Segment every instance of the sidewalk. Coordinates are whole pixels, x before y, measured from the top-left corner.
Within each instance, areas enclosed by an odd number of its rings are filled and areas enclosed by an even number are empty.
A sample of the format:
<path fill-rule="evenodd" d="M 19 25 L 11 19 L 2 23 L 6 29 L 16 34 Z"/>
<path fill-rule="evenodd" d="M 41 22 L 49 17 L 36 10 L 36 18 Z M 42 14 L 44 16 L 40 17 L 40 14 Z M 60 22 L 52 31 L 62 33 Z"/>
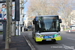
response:
<path fill-rule="evenodd" d="M 10 50 L 31 50 L 31 49 L 22 35 L 20 36 L 12 37 L 12 39 L 11 37 L 12 41 L 9 45 L 10 45 Z M 5 46 L 5 42 L 3 41 L 2 40 L 2 36 L 0 36 L 0 50 L 4 50 Z"/>

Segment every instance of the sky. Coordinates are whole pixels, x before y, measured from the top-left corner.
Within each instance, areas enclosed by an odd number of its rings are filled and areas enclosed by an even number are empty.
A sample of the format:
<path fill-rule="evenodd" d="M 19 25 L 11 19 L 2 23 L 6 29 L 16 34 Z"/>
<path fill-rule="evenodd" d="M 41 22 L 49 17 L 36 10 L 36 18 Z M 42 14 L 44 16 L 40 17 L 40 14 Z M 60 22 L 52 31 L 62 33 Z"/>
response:
<path fill-rule="evenodd" d="M 27 8 L 28 0 L 26 4 L 24 4 L 24 15 L 25 13 L 26 14 Z M 25 14 L 24 20 L 26 19 L 26 16 Z M 24 0 L 24 1 L 25 1 L 26 0 Z"/>

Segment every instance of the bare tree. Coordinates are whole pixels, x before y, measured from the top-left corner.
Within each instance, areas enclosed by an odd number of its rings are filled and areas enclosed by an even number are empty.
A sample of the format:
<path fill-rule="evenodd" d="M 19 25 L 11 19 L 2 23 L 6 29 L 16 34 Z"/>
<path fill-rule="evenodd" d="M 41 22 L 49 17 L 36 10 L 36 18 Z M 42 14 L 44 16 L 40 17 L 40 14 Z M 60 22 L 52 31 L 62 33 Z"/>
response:
<path fill-rule="evenodd" d="M 10 12 L 9 10 L 10 14 L 10 20 L 9 18 L 10 22 L 10 27 L 9 25 L 10 29 L 9 38 L 9 44 L 11 42 L 11 38 L 12 28 L 12 0 L 10 0 Z"/>
<path fill-rule="evenodd" d="M 28 16 L 35 16 L 35 15 L 61 15 L 63 19 L 64 18 L 64 21 L 65 21 L 65 29 L 66 29 L 66 24 L 68 22 L 68 19 L 67 19 L 68 17 L 69 16 L 71 11 L 72 11 L 72 9 L 75 4 L 74 4 L 74 2 L 73 2 L 74 0 L 60 0 L 58 1 L 58 0 L 48 0 L 46 1 L 46 0 L 37 0 L 37 1 L 36 0 L 29 0 L 29 4 L 27 8 L 27 14 Z M 66 19 L 67 19 L 67 20 Z"/>
<path fill-rule="evenodd" d="M 7 22 L 6 33 L 6 37 L 5 46 L 5 50 L 9 50 L 9 28 L 10 30 L 9 23 L 10 25 L 9 21 L 10 22 L 9 18 L 10 20 L 9 15 L 9 0 L 6 0 L 7 8 Z"/>
<path fill-rule="evenodd" d="M 42 1 L 43 0 L 36 0 L 38 1 L 34 0 L 29 2 L 30 4 L 28 8 L 28 9 L 27 13 L 33 16 L 38 15 L 46 15 L 47 13 L 46 12 L 48 11 L 47 8 L 46 4 L 47 6 L 46 0 Z"/>
<path fill-rule="evenodd" d="M 70 15 L 71 17 L 71 21 L 72 19 L 74 23 L 75 21 L 75 10 L 73 10 Z"/>

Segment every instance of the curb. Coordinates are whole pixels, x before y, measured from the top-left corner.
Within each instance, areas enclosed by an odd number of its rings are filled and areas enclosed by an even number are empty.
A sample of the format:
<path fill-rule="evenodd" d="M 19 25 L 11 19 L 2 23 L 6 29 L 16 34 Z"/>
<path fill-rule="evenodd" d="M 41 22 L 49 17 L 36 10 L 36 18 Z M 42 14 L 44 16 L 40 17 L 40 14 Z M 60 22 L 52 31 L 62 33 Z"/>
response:
<path fill-rule="evenodd" d="M 27 38 L 23 35 L 22 35 L 28 44 L 30 46 L 31 50 L 37 50 L 35 48 Z"/>

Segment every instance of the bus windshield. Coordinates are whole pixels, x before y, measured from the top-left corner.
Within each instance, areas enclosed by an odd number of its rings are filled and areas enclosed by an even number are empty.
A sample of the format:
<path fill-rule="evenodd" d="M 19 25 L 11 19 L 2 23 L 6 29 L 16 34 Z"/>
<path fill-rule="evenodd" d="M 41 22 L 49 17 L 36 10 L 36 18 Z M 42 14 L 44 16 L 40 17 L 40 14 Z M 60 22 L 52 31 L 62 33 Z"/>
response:
<path fill-rule="evenodd" d="M 44 18 L 38 22 L 39 27 L 39 31 L 42 32 L 49 32 L 60 31 L 59 20 L 50 18 L 49 20 L 49 18 L 45 18 L 44 20 Z"/>

